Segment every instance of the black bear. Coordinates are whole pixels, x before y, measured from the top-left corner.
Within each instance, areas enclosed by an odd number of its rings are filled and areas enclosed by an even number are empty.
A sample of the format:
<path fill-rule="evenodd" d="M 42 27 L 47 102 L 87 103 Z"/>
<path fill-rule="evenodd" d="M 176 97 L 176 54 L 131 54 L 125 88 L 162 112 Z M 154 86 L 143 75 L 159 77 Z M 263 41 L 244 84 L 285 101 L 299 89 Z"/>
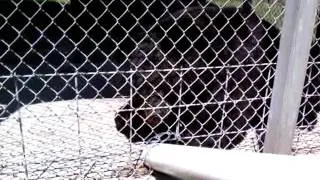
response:
<path fill-rule="evenodd" d="M 227 7 L 219 8 L 215 6 L 203 7 L 192 7 L 179 11 L 168 17 L 161 19 L 130 57 L 131 68 L 134 72 L 131 76 L 133 90 L 129 102 L 119 110 L 115 118 L 116 129 L 133 142 L 150 142 L 154 140 L 158 142 L 177 143 L 189 145 L 228 149 L 233 148 L 243 140 L 247 130 L 254 128 L 259 138 L 259 151 L 263 151 L 264 131 L 267 121 L 280 38 L 280 33 L 278 29 L 268 22 L 259 18 L 255 13 L 251 12 L 250 4 L 245 3 L 242 8 Z M 301 129 L 311 130 L 317 122 L 316 116 L 319 111 L 319 97 L 315 95 L 319 90 L 313 85 L 319 85 L 320 80 L 316 75 L 318 71 L 314 71 L 317 67 L 314 63 L 310 63 L 297 124 Z M 315 47 L 310 53 L 315 57 L 319 52 L 319 48 Z"/>
<path fill-rule="evenodd" d="M 48 102 L 60 100 L 68 100 L 76 98 L 79 92 L 79 98 L 111 98 L 119 96 L 127 96 L 129 91 L 129 84 L 126 80 L 127 74 L 116 71 L 129 71 L 129 64 L 126 57 L 135 49 L 137 43 L 143 38 L 146 31 L 164 14 L 188 7 L 206 5 L 206 0 L 181 0 L 177 1 L 165 0 L 158 1 L 148 0 L 126 0 L 122 1 L 116 0 L 91 1 L 83 0 L 71 0 L 69 4 L 61 4 L 51 1 L 22 0 L 14 1 L 0 1 L 0 83 L 4 88 L 0 87 L 0 122 L 22 106 L 42 102 Z M 20 97 L 15 97 L 16 93 Z"/>

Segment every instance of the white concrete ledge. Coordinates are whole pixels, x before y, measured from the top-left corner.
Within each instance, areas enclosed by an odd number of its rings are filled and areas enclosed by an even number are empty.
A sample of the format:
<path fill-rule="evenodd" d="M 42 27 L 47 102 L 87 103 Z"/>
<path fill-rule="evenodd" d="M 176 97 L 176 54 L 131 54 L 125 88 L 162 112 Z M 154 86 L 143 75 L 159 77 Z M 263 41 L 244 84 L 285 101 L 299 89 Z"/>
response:
<path fill-rule="evenodd" d="M 300 180 L 304 179 L 309 180 L 320 180 L 320 156 L 312 155 L 305 155 L 293 156 L 245 152 L 233 150 L 223 150 L 186 146 L 163 144 L 150 146 L 144 153 L 145 164 L 153 169 L 181 179 L 202 179 L 209 180 L 209 179 L 220 180 L 284 180 L 288 179 L 293 180 Z"/>

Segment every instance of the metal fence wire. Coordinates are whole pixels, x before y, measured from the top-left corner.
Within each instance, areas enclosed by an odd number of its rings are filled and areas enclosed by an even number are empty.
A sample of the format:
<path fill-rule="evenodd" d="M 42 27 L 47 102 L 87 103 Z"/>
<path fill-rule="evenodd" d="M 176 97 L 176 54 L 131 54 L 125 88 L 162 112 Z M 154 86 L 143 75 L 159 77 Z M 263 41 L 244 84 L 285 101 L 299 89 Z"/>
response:
<path fill-rule="evenodd" d="M 156 143 L 168 143 L 216 148 L 262 151 L 269 109 L 280 39 L 280 33 L 284 11 L 283 3 L 262 1 L 222 0 L 136 0 L 68 0 L 64 1 L 2 0 L 0 6 L 0 179 L 22 178 L 35 179 L 66 178 L 92 179 L 133 178 L 150 177 L 151 171 L 143 166 L 140 156 L 145 144 Z M 293 154 L 319 152 L 320 144 L 317 116 L 319 109 L 319 40 L 320 32 L 316 23 L 314 39 L 311 50 L 294 143 Z"/>

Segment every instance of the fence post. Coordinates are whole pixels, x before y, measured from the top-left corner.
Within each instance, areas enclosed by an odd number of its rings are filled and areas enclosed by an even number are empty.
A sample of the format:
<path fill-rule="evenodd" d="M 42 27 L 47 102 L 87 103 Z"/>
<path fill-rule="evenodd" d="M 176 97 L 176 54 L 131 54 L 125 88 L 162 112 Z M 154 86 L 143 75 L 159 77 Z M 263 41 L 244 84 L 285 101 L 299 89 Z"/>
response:
<path fill-rule="evenodd" d="M 299 180 L 303 179 L 310 180 L 320 179 L 318 169 L 320 161 L 320 157 L 316 155 L 300 155 L 296 156 L 284 155 L 261 153 L 247 152 L 235 150 L 225 150 L 210 148 L 190 146 L 185 146 L 169 144 L 153 144 L 146 148 L 142 155 L 145 165 L 155 170 L 179 179 L 190 180 L 196 179 L 197 180 L 271 180 L 278 179 L 283 180 L 287 179 L 294 180 Z"/>
<path fill-rule="evenodd" d="M 290 154 L 291 150 L 294 133 L 299 110 L 299 106 L 304 83 L 308 59 L 312 40 L 313 28 L 315 20 L 317 4 L 317 0 L 286 0 L 284 21 L 280 43 L 280 49 L 278 58 L 272 95 L 270 113 L 268 121 L 266 137 L 264 147 L 264 152 L 269 153 Z"/>

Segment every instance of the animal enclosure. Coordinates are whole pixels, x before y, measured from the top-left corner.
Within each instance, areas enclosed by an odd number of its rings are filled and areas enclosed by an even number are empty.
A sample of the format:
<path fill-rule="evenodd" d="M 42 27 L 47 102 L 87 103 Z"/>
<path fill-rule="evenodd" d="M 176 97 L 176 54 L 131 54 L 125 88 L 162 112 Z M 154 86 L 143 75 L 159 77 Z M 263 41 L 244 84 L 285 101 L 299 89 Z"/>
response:
<path fill-rule="evenodd" d="M 140 155 L 146 144 L 167 143 L 225 149 L 233 149 L 258 152 L 263 150 L 275 72 L 278 58 L 284 10 L 284 2 L 255 0 L 251 1 L 235 0 L 130 0 L 72 0 L 66 1 L 2 0 L 0 6 L 0 179 L 22 178 L 33 179 L 69 178 L 76 179 L 115 179 L 151 177 L 152 170 L 144 166 Z M 320 153 L 320 130 L 317 115 L 320 111 L 320 78 L 319 74 L 320 36 L 320 27 L 316 22 L 314 28 L 314 32 L 299 110 L 292 154 Z"/>

